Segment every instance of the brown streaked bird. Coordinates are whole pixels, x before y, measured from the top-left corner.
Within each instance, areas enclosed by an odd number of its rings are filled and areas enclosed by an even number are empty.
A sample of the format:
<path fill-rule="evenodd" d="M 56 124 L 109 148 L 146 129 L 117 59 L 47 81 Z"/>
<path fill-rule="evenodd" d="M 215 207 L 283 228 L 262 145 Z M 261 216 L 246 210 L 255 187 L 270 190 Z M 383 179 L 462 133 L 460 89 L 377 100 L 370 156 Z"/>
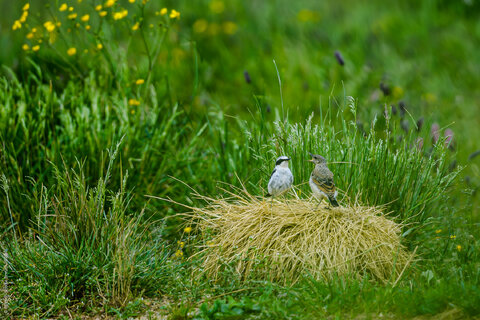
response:
<path fill-rule="evenodd" d="M 327 166 L 327 163 L 325 158 L 319 155 L 315 155 L 311 153 L 312 159 L 307 161 L 315 163 L 315 167 L 311 174 L 309 182 L 313 194 L 316 199 L 319 200 L 319 204 L 324 198 L 327 198 L 332 206 L 335 207 L 339 206 L 339 205 L 336 199 L 338 193 L 335 186 L 333 178 L 334 176 Z"/>

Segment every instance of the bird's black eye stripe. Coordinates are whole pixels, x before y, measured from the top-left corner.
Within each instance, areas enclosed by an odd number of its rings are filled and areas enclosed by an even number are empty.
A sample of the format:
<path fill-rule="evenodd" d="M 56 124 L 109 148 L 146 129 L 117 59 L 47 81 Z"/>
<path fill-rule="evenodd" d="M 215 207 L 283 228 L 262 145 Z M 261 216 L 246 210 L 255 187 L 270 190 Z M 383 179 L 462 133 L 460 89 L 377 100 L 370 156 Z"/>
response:
<path fill-rule="evenodd" d="M 280 159 L 276 161 L 276 165 L 280 165 L 283 161 L 287 161 L 284 159 Z"/>

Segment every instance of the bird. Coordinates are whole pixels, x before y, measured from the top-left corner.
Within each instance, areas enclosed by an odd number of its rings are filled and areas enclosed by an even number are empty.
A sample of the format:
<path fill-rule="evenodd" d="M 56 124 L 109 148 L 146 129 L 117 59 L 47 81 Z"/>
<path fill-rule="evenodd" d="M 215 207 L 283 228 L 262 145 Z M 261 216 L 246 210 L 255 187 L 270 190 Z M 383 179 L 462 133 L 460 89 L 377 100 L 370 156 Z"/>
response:
<path fill-rule="evenodd" d="M 314 163 L 315 167 L 310 176 L 309 182 L 312 192 L 314 196 L 320 203 L 324 198 L 328 198 L 330 204 L 334 207 L 338 207 L 339 205 L 336 199 L 338 193 L 335 186 L 333 178 L 334 176 L 327 166 L 326 160 L 323 156 L 317 155 L 310 153 L 312 159 L 307 161 Z"/>
<path fill-rule="evenodd" d="M 288 191 L 291 187 L 293 183 L 294 178 L 292 173 L 288 166 L 288 161 L 292 159 L 286 156 L 281 156 L 277 158 L 275 168 L 272 173 L 268 185 L 268 192 L 267 197 L 276 197 L 281 195 Z"/>

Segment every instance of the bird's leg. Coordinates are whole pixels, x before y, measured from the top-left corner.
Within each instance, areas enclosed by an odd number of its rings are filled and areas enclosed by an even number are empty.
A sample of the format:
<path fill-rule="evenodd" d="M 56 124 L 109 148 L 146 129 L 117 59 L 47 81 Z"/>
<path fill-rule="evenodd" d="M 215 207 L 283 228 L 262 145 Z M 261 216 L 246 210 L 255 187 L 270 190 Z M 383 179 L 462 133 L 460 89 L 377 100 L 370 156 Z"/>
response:
<path fill-rule="evenodd" d="M 314 210 L 315 211 L 316 211 L 322 202 L 323 201 L 326 199 L 323 197 L 321 197 L 318 201 L 317 205 Z M 329 209 L 328 207 L 325 209 Z"/>

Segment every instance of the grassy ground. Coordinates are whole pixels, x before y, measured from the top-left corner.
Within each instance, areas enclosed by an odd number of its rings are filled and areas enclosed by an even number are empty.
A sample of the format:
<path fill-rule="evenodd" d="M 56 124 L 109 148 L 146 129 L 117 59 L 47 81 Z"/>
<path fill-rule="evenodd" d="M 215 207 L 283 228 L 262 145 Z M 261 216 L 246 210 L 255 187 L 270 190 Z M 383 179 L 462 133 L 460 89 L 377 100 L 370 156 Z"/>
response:
<path fill-rule="evenodd" d="M 166 313 L 171 319 L 270 318 L 376 318 L 380 313 L 389 318 L 423 317 L 466 318 L 480 314 L 479 172 L 479 122 L 478 111 L 480 72 L 477 49 L 480 39 L 479 6 L 478 2 L 408 1 L 400 3 L 287 1 L 265 2 L 223 1 L 83 1 L 60 2 L 0 3 L 4 18 L 0 22 L 0 169 L 1 269 L 4 275 L 1 296 L 3 316 L 43 318 L 104 314 L 114 317 L 157 316 Z M 200 272 L 201 258 L 192 258 L 201 243 L 200 235 L 174 216 L 185 208 L 147 196 L 166 198 L 188 205 L 201 205 L 188 186 L 207 196 L 225 196 L 218 183 L 243 184 L 251 194 L 263 195 L 276 156 L 286 153 L 292 157 L 292 169 L 301 197 L 309 196 L 307 181 L 311 167 L 304 165 L 310 151 L 322 154 L 329 160 L 348 164 L 332 164 L 343 206 L 358 201 L 367 205 L 383 205 L 390 218 L 403 224 L 403 243 L 419 257 L 401 278 L 380 284 L 365 277 L 344 276 L 321 282 L 305 274 L 293 285 L 243 278 L 227 268 L 220 281 L 213 282 Z"/>

